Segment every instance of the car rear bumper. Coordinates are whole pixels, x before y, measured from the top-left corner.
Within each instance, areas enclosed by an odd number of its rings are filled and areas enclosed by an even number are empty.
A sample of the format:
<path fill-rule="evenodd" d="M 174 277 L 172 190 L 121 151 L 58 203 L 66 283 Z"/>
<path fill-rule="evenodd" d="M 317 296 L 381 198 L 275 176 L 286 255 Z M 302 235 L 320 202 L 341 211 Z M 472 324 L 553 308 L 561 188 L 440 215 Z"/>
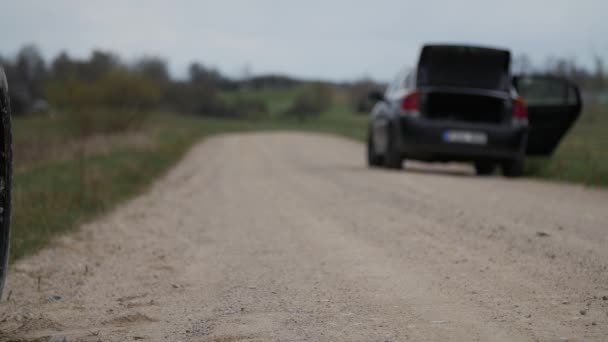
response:
<path fill-rule="evenodd" d="M 400 117 L 398 126 L 398 145 L 402 155 L 406 158 L 435 161 L 503 160 L 521 158 L 524 154 L 527 141 L 527 127 L 518 127 L 500 124 L 482 124 L 450 121 L 432 120 L 422 118 Z M 469 132 L 486 137 L 485 143 L 463 142 L 446 141 L 445 132 Z"/>

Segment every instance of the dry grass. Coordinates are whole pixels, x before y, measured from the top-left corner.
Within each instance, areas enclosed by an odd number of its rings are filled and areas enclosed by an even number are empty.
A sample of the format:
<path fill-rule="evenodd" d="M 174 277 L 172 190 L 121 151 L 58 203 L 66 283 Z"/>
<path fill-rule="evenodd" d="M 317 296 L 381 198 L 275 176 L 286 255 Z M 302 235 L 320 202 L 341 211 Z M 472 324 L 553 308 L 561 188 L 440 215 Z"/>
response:
<path fill-rule="evenodd" d="M 86 137 L 63 137 L 43 138 L 35 137 L 25 140 L 14 142 L 15 172 L 20 172 L 43 165 L 50 162 L 62 162 L 72 160 L 76 158 L 84 151 L 86 155 L 101 155 L 109 153 L 118 148 L 126 148 L 142 150 L 149 150 L 155 148 L 154 132 L 138 130 L 132 130 L 124 132 L 111 134 L 96 134 Z"/>

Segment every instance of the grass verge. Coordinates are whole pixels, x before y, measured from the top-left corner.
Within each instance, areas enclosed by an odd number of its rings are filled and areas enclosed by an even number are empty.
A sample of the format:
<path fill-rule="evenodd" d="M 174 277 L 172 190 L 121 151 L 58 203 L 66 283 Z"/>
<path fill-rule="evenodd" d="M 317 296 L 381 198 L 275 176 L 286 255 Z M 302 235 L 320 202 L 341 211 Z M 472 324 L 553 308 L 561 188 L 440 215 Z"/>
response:
<path fill-rule="evenodd" d="M 565 137 L 552 157 L 548 158 L 529 158 L 527 164 L 526 175 L 541 178 L 583 184 L 591 186 L 608 186 L 608 105 L 589 105 L 583 112 L 577 123 Z"/>
<path fill-rule="evenodd" d="M 111 209 L 122 201 L 137 194 L 178 160 L 194 142 L 207 135 L 221 132 L 254 129 L 256 125 L 249 122 L 225 120 L 211 120 L 194 117 L 169 114 L 155 114 L 136 132 L 128 132 L 124 134 L 146 135 L 149 142 L 144 144 L 131 144 L 128 139 L 117 137 L 106 139 L 94 139 L 96 144 L 123 140 L 127 142 L 115 144 L 109 148 L 93 148 L 93 153 L 85 158 L 84 173 L 80 159 L 75 156 L 52 152 L 56 149 L 70 149 L 71 143 L 62 140 L 66 135 L 63 130 L 62 119 L 56 119 L 35 117 L 15 120 L 15 158 L 17 163 L 13 181 L 13 212 L 10 260 L 13 262 L 26 255 L 34 253 L 49 243 L 54 236 L 70 231 L 82 223 Z M 52 144 L 53 148 L 46 153 L 63 157 L 34 162 L 20 157 L 19 152 L 27 154 L 31 147 L 18 145 L 26 140 L 25 135 L 32 135 L 33 131 L 37 137 L 46 137 L 32 148 L 38 148 L 44 143 Z"/>

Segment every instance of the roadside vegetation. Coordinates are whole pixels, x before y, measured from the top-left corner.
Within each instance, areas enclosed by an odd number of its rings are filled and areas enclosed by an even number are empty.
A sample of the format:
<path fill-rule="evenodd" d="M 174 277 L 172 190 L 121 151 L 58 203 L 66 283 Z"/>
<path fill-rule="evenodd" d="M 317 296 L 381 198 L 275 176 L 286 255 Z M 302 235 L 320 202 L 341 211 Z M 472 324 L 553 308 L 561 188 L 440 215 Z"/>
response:
<path fill-rule="evenodd" d="M 590 104 L 585 106 L 582 114 L 578 121 L 562 141 L 552 158 L 529 158 L 527 165 L 526 174 L 530 176 L 561 181 L 580 183 L 591 186 L 608 186 L 608 104 Z"/>
<path fill-rule="evenodd" d="M 366 139 L 367 115 L 372 105 L 367 99 L 367 91 L 384 86 L 370 80 L 341 84 L 313 81 L 303 81 L 277 75 L 254 77 L 238 81 L 228 79 L 216 71 L 195 62 L 190 66 L 188 78 L 184 80 L 171 80 L 164 60 L 156 57 L 145 57 L 127 65 L 110 52 L 95 51 L 87 60 L 75 60 L 62 52 L 48 66 L 34 47 L 25 47 L 13 62 L 0 57 L 9 77 L 14 116 L 14 147 L 13 220 L 11 250 L 11 262 L 35 252 L 49 243 L 55 236 L 69 231 L 137 194 L 179 160 L 192 144 L 207 136 L 224 132 L 266 130 L 293 130 L 331 133 L 362 141 Z M 530 176 L 594 185 L 608 186 L 608 105 L 586 105 L 583 115 L 551 159 L 530 159 L 526 172 Z"/>
<path fill-rule="evenodd" d="M 33 253 L 46 245 L 57 235 L 71 230 L 99 214 L 106 212 L 125 200 L 141 192 L 155 179 L 181 158 L 193 143 L 208 135 L 231 131 L 259 129 L 256 124 L 240 120 L 224 120 L 160 112 L 150 114 L 144 123 L 126 131 L 65 138 L 72 124 L 69 116 L 52 118 L 46 117 L 18 118 L 14 120 L 14 140 L 15 168 L 13 184 L 13 220 L 11 250 L 11 260 Z M 88 145 L 83 161 L 80 151 L 82 145 Z M 32 130 L 39 133 L 32 144 Z"/>

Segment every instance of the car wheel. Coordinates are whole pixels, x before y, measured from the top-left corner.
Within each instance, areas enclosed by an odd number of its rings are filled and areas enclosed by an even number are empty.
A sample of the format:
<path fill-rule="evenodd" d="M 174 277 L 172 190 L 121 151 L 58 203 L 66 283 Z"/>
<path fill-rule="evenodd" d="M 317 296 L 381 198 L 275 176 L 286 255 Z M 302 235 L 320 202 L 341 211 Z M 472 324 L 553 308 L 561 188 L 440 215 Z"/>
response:
<path fill-rule="evenodd" d="M 11 193 L 12 156 L 11 143 L 11 127 L 10 106 L 6 78 L 1 68 L 0 70 L 0 135 L 1 133 L 0 142 L 0 296 L 1 296 L 8 265 L 9 248 L 10 238 Z"/>
<path fill-rule="evenodd" d="M 387 134 L 387 146 L 384 157 L 384 167 L 391 169 L 402 169 L 403 165 L 403 159 L 397 147 L 396 138 L 390 129 L 389 125 L 389 131 Z"/>
<path fill-rule="evenodd" d="M 374 145 L 373 140 L 373 134 L 370 129 L 369 135 L 368 133 L 367 150 L 367 162 L 369 167 L 378 167 L 383 165 L 383 159 L 381 155 L 376 154 Z"/>
<path fill-rule="evenodd" d="M 523 175 L 524 169 L 524 159 L 522 158 L 518 158 L 516 159 L 508 160 L 503 162 L 502 165 L 502 172 L 504 176 L 509 177 L 520 177 Z"/>
<path fill-rule="evenodd" d="M 475 162 L 474 167 L 475 165 L 475 170 L 477 175 L 484 176 L 493 174 L 495 172 L 496 166 L 494 163 L 488 162 Z"/>

